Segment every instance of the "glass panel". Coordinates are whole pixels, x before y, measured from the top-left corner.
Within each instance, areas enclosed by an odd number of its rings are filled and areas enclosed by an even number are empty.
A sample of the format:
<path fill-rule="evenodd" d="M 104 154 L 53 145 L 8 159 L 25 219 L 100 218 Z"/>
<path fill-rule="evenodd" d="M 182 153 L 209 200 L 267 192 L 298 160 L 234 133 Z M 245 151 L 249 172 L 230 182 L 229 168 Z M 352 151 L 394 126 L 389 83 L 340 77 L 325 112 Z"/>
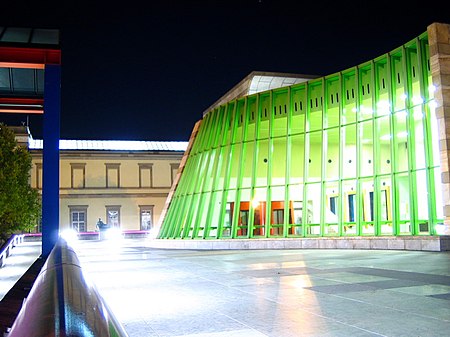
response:
<path fill-rule="evenodd" d="M 292 88 L 292 103 L 291 109 L 292 113 L 290 126 L 291 130 L 291 134 L 296 134 L 304 132 L 305 114 L 306 108 L 305 101 L 306 103 L 305 94 L 305 89 L 303 85 L 302 87 L 298 88 Z"/>
<path fill-rule="evenodd" d="M 322 135 L 322 131 L 317 132 L 312 132 L 306 135 L 309 137 L 309 161 L 308 174 L 307 181 L 310 182 L 321 181 L 322 161 L 322 142 L 323 140 Z"/>
<path fill-rule="evenodd" d="M 326 157 L 325 155 L 326 161 L 325 165 L 326 175 L 326 180 L 335 180 L 339 178 L 339 128 L 328 129 L 326 132 L 327 137 L 327 143 L 325 148 L 326 152 Z"/>
<path fill-rule="evenodd" d="M 213 192 L 213 193 L 210 205 L 209 204 L 207 208 L 208 216 L 209 230 L 208 237 L 217 237 L 218 233 L 219 223 L 221 217 L 222 207 L 222 195 L 223 195 L 222 191 L 215 191 L 217 192 Z"/>
<path fill-rule="evenodd" d="M 280 186 L 271 188 L 271 211 L 270 209 L 271 215 L 271 225 L 270 236 L 283 236 L 284 232 L 283 230 L 285 205 L 284 201 L 285 195 L 285 190 L 284 186 Z M 289 212 L 288 215 L 289 218 Z"/>
<path fill-rule="evenodd" d="M 371 70 L 371 65 L 365 66 L 359 70 L 359 77 L 360 75 L 359 83 L 359 96 L 360 104 L 359 119 L 364 120 L 369 119 L 373 117 L 373 111 L 372 107 L 373 101 L 373 92 Z"/>
<path fill-rule="evenodd" d="M 373 179 L 363 179 L 361 182 L 362 197 L 363 205 L 363 221 L 366 222 L 372 222 L 374 219 L 374 203 L 373 194 L 374 184 Z"/>
<path fill-rule="evenodd" d="M 229 148 L 228 146 L 226 147 L 222 147 L 220 150 L 220 155 L 219 159 L 220 159 L 219 165 L 217 169 L 218 173 L 217 189 L 221 190 L 222 189 L 224 188 L 224 184 L 226 175 L 228 168 L 228 154 Z"/>
<path fill-rule="evenodd" d="M 234 219 L 234 211 L 238 212 L 235 205 L 236 199 L 236 189 L 232 189 L 227 191 L 227 198 L 226 213 L 224 219 L 224 223 L 222 231 L 222 236 L 228 237 L 227 236 L 232 236 L 232 231 L 231 231 L 233 223 Z"/>
<path fill-rule="evenodd" d="M 395 121 L 395 128 L 394 145 L 396 153 L 396 172 L 408 171 L 408 156 L 407 135 L 408 135 L 406 119 L 407 115 L 406 111 L 399 111 L 394 115 Z"/>
<path fill-rule="evenodd" d="M 261 140 L 257 142 L 257 151 L 258 155 L 255 170 L 256 168 L 256 173 L 255 186 L 267 186 L 268 159 L 268 147 L 269 141 L 267 140 Z"/>
<path fill-rule="evenodd" d="M 251 141 L 255 139 L 256 133 L 256 125 L 257 111 L 256 100 L 256 96 L 249 96 L 247 102 L 247 109 L 246 116 L 248 123 L 246 134 L 245 141 Z"/>
<path fill-rule="evenodd" d="M 421 169 L 426 167 L 425 156 L 424 134 L 423 121 L 422 104 L 413 108 L 412 112 L 414 127 L 414 140 L 413 138 L 414 145 L 415 169 Z"/>
<path fill-rule="evenodd" d="M 423 220 L 428 220 L 429 216 L 428 207 L 429 204 L 428 195 L 429 197 L 427 179 L 425 170 L 420 170 L 416 172 L 416 192 L 412 195 L 417 196 L 417 211 L 418 219 Z"/>
<path fill-rule="evenodd" d="M 393 111 L 397 111 L 404 110 L 406 106 L 405 105 L 406 98 L 405 91 L 405 82 L 402 67 L 403 69 L 402 60 L 402 56 L 401 51 L 391 57 L 392 81 L 392 87 L 394 94 L 394 107 Z"/>
<path fill-rule="evenodd" d="M 410 219 L 410 192 L 411 194 L 409 183 L 409 178 L 408 174 L 397 174 L 396 177 L 396 188 L 398 195 L 398 208 L 399 220 L 401 221 L 400 226 L 400 233 L 411 233 Z"/>
<path fill-rule="evenodd" d="M 261 139 L 265 139 L 269 137 L 269 124 L 271 108 L 270 105 L 270 95 L 268 94 L 261 94 L 260 97 L 260 108 L 259 125 L 257 126 L 259 131 L 258 134 L 258 138 Z"/>
<path fill-rule="evenodd" d="M 391 180 L 390 176 L 380 177 L 380 194 L 379 198 L 380 210 L 380 221 L 392 221 L 392 205 Z"/>
<path fill-rule="evenodd" d="M 318 84 L 314 84 L 309 86 L 309 114 L 308 118 L 309 126 L 309 130 L 317 130 L 322 129 L 322 122 L 323 114 L 322 107 L 323 103 L 322 94 L 322 84 Z"/>
<path fill-rule="evenodd" d="M 356 103 L 355 76 L 355 72 L 351 70 L 351 72 L 344 74 L 342 79 L 344 88 L 344 96 L 342 97 L 343 101 L 343 110 L 341 122 L 343 124 L 354 123 L 356 120 Z"/>
<path fill-rule="evenodd" d="M 385 116 L 387 117 L 382 117 L 377 119 L 376 124 L 377 122 L 377 134 L 376 138 L 378 145 L 379 156 L 379 160 L 378 167 L 379 173 L 384 174 L 390 173 L 392 168 L 391 151 L 391 141 L 390 124 L 390 120 L 389 116 Z"/>
<path fill-rule="evenodd" d="M 228 103 L 226 107 L 226 116 L 223 127 L 223 131 L 225 135 L 223 138 L 223 145 L 231 143 L 231 139 L 232 135 L 233 127 L 232 128 L 233 122 L 233 115 L 234 103 Z"/>
<path fill-rule="evenodd" d="M 242 141 L 243 137 L 243 128 L 245 125 L 244 121 L 245 115 L 245 99 L 240 99 L 242 100 L 238 100 L 236 110 L 237 108 L 236 112 L 237 124 L 234 125 L 238 127 L 236 128 L 235 133 L 234 143 L 237 143 Z"/>
<path fill-rule="evenodd" d="M 327 225 L 332 224 L 337 224 L 338 222 L 340 204 L 339 191 L 338 182 L 329 182 L 331 183 L 326 183 L 325 188 L 326 198 L 325 217 L 325 221 Z M 327 234 L 338 234 L 337 226 L 327 230 Z"/>
<path fill-rule="evenodd" d="M 356 226 L 356 222 L 358 206 L 358 199 L 356 195 L 356 180 L 347 180 L 343 182 L 344 203 L 343 220 L 344 224 L 343 229 L 344 234 L 351 235 L 357 235 Z"/>
<path fill-rule="evenodd" d="M 213 173 L 214 168 L 215 160 L 217 160 L 216 155 L 218 151 L 217 149 L 212 149 L 207 152 L 210 154 L 205 156 L 205 159 L 208 158 L 208 160 L 205 164 L 206 168 L 205 171 L 205 175 L 203 183 L 202 191 L 211 191 L 213 180 L 214 182 L 214 171 Z"/>
<path fill-rule="evenodd" d="M 341 98 L 340 95 L 340 84 L 339 77 L 335 76 L 337 77 L 330 78 L 326 80 L 327 90 L 327 108 L 326 112 L 327 120 L 327 127 L 333 127 L 339 125 L 339 102 Z"/>
<path fill-rule="evenodd" d="M 285 185 L 286 169 L 286 138 L 284 137 L 282 138 L 277 138 L 273 139 L 273 143 L 272 148 L 273 148 L 272 155 L 272 160 L 271 164 L 272 172 L 271 178 L 272 180 L 271 185 Z M 288 158 L 292 160 L 292 157 Z"/>
<path fill-rule="evenodd" d="M 253 214 L 253 236 L 265 236 L 265 229 L 266 219 L 265 215 L 266 209 L 267 188 L 259 188 L 255 189 L 254 196 L 251 202 L 251 207 Z"/>
<path fill-rule="evenodd" d="M 360 165 L 361 171 L 360 176 L 373 176 L 373 122 L 370 120 L 359 124 L 359 131 L 361 145 L 360 150 L 361 151 L 360 156 L 361 160 Z"/>
<path fill-rule="evenodd" d="M 243 162 L 246 164 L 242 166 L 242 181 L 240 185 L 243 188 L 252 186 L 251 185 L 253 173 L 253 163 L 254 147 L 254 142 L 249 142 L 244 145 L 245 150 Z"/>
<path fill-rule="evenodd" d="M 303 185 L 289 185 L 289 206 L 290 210 L 289 223 L 290 224 L 289 231 L 289 235 L 302 235 L 302 229 L 303 207 Z"/>
<path fill-rule="evenodd" d="M 230 168 L 230 174 L 229 187 L 232 188 L 236 188 L 237 186 L 238 174 L 240 163 L 241 158 L 240 157 L 240 153 L 242 148 L 242 144 L 241 143 L 232 145 L 232 150 Z"/>
<path fill-rule="evenodd" d="M 304 163 L 304 134 L 289 136 L 290 146 L 290 152 L 289 156 L 290 168 L 290 172 L 289 183 L 294 184 L 303 183 Z"/>
<path fill-rule="evenodd" d="M 273 92 L 273 112 L 272 137 L 276 137 L 285 136 L 287 132 L 287 119 L 288 113 L 287 108 L 288 94 L 285 89 L 278 90 Z"/>
<path fill-rule="evenodd" d="M 313 224 L 318 225 L 313 228 L 309 226 L 308 231 L 308 234 L 320 234 L 320 227 L 321 201 L 322 200 L 321 193 L 321 183 L 316 183 L 314 184 L 309 184 L 305 186 L 306 190 L 306 198 L 307 202 L 306 209 L 306 220 L 309 225 Z"/>
<path fill-rule="evenodd" d="M 352 124 L 342 128 L 343 156 L 342 154 L 343 166 L 343 174 L 344 178 L 352 178 L 356 177 L 356 169 L 357 165 L 356 158 L 356 124 Z"/>
<path fill-rule="evenodd" d="M 389 85 L 390 77 L 388 71 L 387 58 L 382 58 L 384 59 L 379 60 L 375 63 L 376 89 L 377 87 L 376 98 L 376 115 L 381 116 L 390 115 Z"/>

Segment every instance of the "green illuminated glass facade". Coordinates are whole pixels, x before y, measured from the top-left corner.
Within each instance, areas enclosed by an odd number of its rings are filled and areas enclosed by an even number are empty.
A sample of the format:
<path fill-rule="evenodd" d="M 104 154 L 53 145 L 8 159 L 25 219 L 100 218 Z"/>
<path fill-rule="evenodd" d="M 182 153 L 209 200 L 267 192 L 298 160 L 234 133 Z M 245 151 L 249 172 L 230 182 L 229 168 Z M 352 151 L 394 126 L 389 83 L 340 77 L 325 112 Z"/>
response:
<path fill-rule="evenodd" d="M 204 116 L 159 233 L 159 238 L 176 239 L 267 238 L 275 237 L 436 235 L 436 225 L 443 222 L 438 135 L 431 78 L 428 35 L 424 34 L 395 50 L 371 61 L 338 73 L 303 83 L 267 91 L 237 99 L 215 108 Z"/>

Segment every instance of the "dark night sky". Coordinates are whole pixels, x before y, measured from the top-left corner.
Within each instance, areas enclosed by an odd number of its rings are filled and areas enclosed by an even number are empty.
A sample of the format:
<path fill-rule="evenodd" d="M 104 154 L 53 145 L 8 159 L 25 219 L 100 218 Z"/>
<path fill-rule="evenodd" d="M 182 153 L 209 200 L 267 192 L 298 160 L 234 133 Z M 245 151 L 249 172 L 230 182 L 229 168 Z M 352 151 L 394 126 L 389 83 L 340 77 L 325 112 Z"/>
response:
<path fill-rule="evenodd" d="M 200 119 L 205 109 L 253 70 L 319 75 L 327 75 L 364 62 L 388 52 L 421 34 L 433 22 L 450 23 L 450 14 L 437 6 L 426 8 L 427 3 L 406 2 L 403 7 L 399 2 L 361 1 L 335 1 L 330 5 L 322 1 L 257 0 L 253 1 L 120 1 L 116 4 L 94 0 L 87 2 L 71 0 L 54 3 L 47 1 L 24 2 L 8 1 L 1 5 L 0 26 L 43 28 L 55 28 L 61 31 L 62 76 L 61 138 L 69 139 L 188 140 L 194 123 Z M 30 129 L 35 138 L 41 138 L 42 117 L 30 116 Z M 26 116 L 13 116 L 25 120 Z M 0 116 L 3 120 L 12 116 Z M 401 8 L 393 8 L 394 3 Z"/>

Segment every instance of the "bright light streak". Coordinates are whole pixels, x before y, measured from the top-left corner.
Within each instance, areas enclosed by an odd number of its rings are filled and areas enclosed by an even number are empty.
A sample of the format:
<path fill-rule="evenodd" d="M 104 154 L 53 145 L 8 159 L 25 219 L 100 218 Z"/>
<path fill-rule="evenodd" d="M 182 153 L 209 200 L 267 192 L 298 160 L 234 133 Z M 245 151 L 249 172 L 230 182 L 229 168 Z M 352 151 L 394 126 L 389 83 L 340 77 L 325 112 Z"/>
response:
<path fill-rule="evenodd" d="M 62 231 L 60 235 L 67 243 L 72 244 L 78 240 L 78 233 L 73 228 L 69 228 Z"/>
<path fill-rule="evenodd" d="M 109 240 L 110 241 L 117 241 L 122 239 L 122 233 L 120 229 L 118 228 L 113 228 L 110 228 L 105 231 L 105 239 Z"/>
<path fill-rule="evenodd" d="M 150 229 L 149 233 L 148 238 L 153 239 L 155 239 L 157 236 L 159 231 L 159 227 L 157 228 L 158 227 L 154 227 Z"/>

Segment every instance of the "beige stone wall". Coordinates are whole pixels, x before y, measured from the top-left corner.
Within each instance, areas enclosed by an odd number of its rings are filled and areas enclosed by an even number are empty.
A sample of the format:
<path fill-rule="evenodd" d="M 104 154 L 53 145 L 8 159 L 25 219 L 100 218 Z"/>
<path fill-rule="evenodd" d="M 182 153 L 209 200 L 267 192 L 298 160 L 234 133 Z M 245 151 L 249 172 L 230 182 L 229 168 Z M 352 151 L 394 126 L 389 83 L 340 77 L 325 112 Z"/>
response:
<path fill-rule="evenodd" d="M 427 28 L 429 38 L 430 52 L 430 61 L 433 85 L 435 86 L 436 115 L 438 120 L 442 181 L 444 216 L 445 229 L 444 234 L 450 235 L 450 24 L 434 23 Z"/>
<path fill-rule="evenodd" d="M 152 206 L 153 212 L 153 222 L 154 226 L 158 223 L 178 166 L 184 153 L 128 153 L 71 151 L 60 153 L 60 230 L 70 227 L 70 207 L 87 207 L 87 231 L 96 231 L 96 223 L 99 217 L 106 223 L 107 206 L 120 206 L 120 225 L 123 230 L 140 230 L 140 206 Z M 42 153 L 38 151 L 32 151 L 33 164 L 31 174 L 31 187 L 42 187 Z M 119 188 L 106 186 L 107 165 L 118 167 L 119 175 Z M 151 168 L 151 180 L 149 185 L 145 180 L 145 187 L 140 177 L 140 171 L 141 167 Z M 71 187 L 76 180 L 83 176 L 82 172 L 84 172 L 84 186 Z M 74 173 L 74 168 L 79 171 Z"/>

